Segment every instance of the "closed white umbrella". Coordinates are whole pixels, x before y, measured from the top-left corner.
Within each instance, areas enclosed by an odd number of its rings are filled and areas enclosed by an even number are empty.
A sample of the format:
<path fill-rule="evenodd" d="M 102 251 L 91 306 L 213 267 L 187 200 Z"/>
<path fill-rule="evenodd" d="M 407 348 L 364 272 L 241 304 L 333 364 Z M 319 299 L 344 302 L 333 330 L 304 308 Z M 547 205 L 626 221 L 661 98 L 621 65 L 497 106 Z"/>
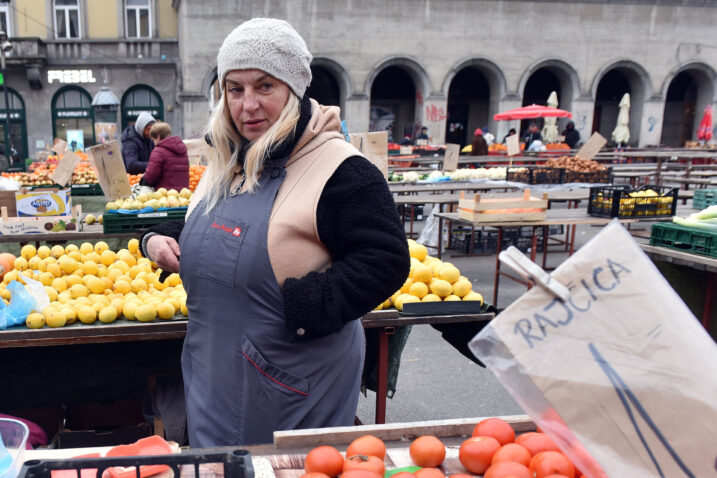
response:
<path fill-rule="evenodd" d="M 616 126 L 612 133 L 612 140 L 617 144 L 627 144 L 630 138 L 629 124 L 629 120 L 630 98 L 629 93 L 625 93 L 619 104 L 619 112 Z"/>
<path fill-rule="evenodd" d="M 553 117 L 549 117 L 544 119 L 544 126 L 541 133 L 543 140 L 544 144 L 550 143 L 554 143 L 558 141 L 558 130 L 556 125 L 557 119 Z M 557 94 L 554 90 L 549 96 L 547 102 L 547 106 L 554 108 L 558 108 L 558 101 Z"/>

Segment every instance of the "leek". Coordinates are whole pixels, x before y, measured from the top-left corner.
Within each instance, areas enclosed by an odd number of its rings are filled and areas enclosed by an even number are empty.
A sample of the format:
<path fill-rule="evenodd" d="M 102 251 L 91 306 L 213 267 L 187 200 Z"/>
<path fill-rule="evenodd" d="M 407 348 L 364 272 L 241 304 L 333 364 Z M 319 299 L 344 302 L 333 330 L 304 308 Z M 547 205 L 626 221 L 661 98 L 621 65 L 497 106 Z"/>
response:
<path fill-rule="evenodd" d="M 693 215 L 687 218 L 682 218 L 678 216 L 673 217 L 673 222 L 679 225 L 712 232 L 717 232 L 717 221 L 713 221 L 712 219 L 699 219 L 692 217 L 697 215 Z"/>
<path fill-rule="evenodd" d="M 717 205 L 712 205 L 699 212 L 692 215 L 696 219 L 702 220 L 706 219 L 710 219 L 717 218 Z"/>

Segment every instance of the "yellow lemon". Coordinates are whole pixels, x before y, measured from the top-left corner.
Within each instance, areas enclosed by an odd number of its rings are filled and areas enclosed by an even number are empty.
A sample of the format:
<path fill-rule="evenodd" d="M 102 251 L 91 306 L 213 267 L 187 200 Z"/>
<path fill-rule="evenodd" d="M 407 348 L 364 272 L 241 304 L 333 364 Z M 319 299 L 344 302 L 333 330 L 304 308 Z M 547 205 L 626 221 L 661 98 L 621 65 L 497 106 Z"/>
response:
<path fill-rule="evenodd" d="M 171 287 L 177 286 L 177 285 L 181 284 L 181 279 L 178 273 L 173 273 L 168 276 L 166 280 L 167 284 Z"/>
<path fill-rule="evenodd" d="M 61 293 L 62 292 L 68 289 L 68 286 L 67 279 L 63 277 L 58 277 L 53 279 L 50 285 L 56 290 Z"/>
<path fill-rule="evenodd" d="M 35 256 L 28 260 L 28 268 L 32 269 L 33 270 L 40 270 L 40 265 L 42 261 L 40 257 L 36 256 Z"/>
<path fill-rule="evenodd" d="M 17 257 L 14 263 L 14 269 L 19 271 L 23 271 L 28 269 L 28 260 L 23 257 Z"/>
<path fill-rule="evenodd" d="M 442 299 L 438 296 L 434 294 L 427 294 L 422 298 L 422 302 L 440 302 L 441 300 Z"/>
<path fill-rule="evenodd" d="M 452 284 L 457 281 L 460 276 L 460 271 L 455 267 L 451 265 L 447 265 L 439 269 L 438 277 L 441 279 L 446 281 Z"/>
<path fill-rule="evenodd" d="M 64 255 L 65 255 L 65 250 L 63 246 L 59 245 L 54 245 L 51 250 L 51 254 L 53 257 L 58 258 Z"/>
<path fill-rule="evenodd" d="M 36 255 L 36 249 L 34 245 L 28 244 L 24 246 L 23 246 L 21 250 L 21 257 L 25 259 L 25 260 L 29 260 L 31 258 Z"/>
<path fill-rule="evenodd" d="M 41 283 L 45 286 L 50 286 L 55 278 L 54 275 L 48 272 L 41 272 L 39 275 L 39 279 Z"/>
<path fill-rule="evenodd" d="M 73 274 L 63 277 L 66 279 L 68 288 L 69 288 L 77 284 L 82 284 L 82 279 L 80 276 Z"/>
<path fill-rule="evenodd" d="M 157 315 L 158 315 L 160 319 L 165 319 L 165 320 L 173 318 L 175 314 L 175 307 L 171 303 L 167 302 L 162 302 L 156 306 Z"/>
<path fill-rule="evenodd" d="M 456 295 L 452 294 L 449 295 L 442 300 L 446 301 L 461 301 L 461 298 Z"/>
<path fill-rule="evenodd" d="M 123 308 L 123 316 L 129 320 L 135 320 L 135 315 L 136 311 L 139 306 L 138 302 L 133 301 L 129 301 L 124 303 Z"/>
<path fill-rule="evenodd" d="M 135 313 L 135 317 L 137 321 L 144 322 L 150 322 L 154 320 L 157 315 L 157 311 L 154 305 L 145 303 L 141 305 L 136 309 Z"/>
<path fill-rule="evenodd" d="M 118 268 L 108 268 L 107 277 L 108 278 L 114 282 L 117 282 L 123 274 L 121 270 Z"/>
<path fill-rule="evenodd" d="M 136 257 L 126 250 L 125 252 L 117 254 L 117 258 L 121 261 L 125 263 L 130 267 L 136 265 L 137 263 Z"/>
<path fill-rule="evenodd" d="M 44 245 L 37 248 L 36 253 L 36 257 L 38 257 L 41 259 L 43 259 L 51 255 L 51 249 L 47 246 Z"/>
<path fill-rule="evenodd" d="M 3 278 L 3 282 L 8 283 L 12 282 L 13 280 L 17 280 L 19 276 L 19 272 L 15 270 L 6 273 Z"/>
<path fill-rule="evenodd" d="M 89 253 L 84 255 L 83 256 L 82 258 L 83 262 L 89 260 L 94 262 L 98 264 L 100 264 L 100 254 L 93 251 Z"/>
<path fill-rule="evenodd" d="M 114 282 L 113 289 L 116 293 L 122 294 L 126 294 L 131 291 L 132 288 L 130 283 L 124 280 L 118 280 Z"/>
<path fill-rule="evenodd" d="M 94 246 L 94 250 L 97 254 L 101 254 L 105 251 L 109 249 L 109 247 L 107 243 L 103 241 L 98 241 Z"/>
<path fill-rule="evenodd" d="M 88 288 L 84 285 L 80 283 L 77 283 L 73 285 L 69 289 L 73 299 L 77 299 L 79 297 L 87 297 L 89 293 L 89 292 Z"/>
<path fill-rule="evenodd" d="M 48 326 L 53 328 L 62 327 L 66 325 L 67 321 L 64 313 L 60 311 L 53 309 L 45 314 L 45 322 Z"/>
<path fill-rule="evenodd" d="M 403 293 L 398 296 L 394 302 L 395 307 L 400 311 L 403 310 L 403 305 L 406 300 L 414 300 L 410 298 L 421 300 L 416 297 L 410 294 L 406 293 Z"/>
<path fill-rule="evenodd" d="M 118 261 L 107 268 L 110 270 L 115 269 L 120 271 L 122 274 L 126 274 L 129 275 L 131 267 L 127 262 L 123 261 Z"/>
<path fill-rule="evenodd" d="M 96 310 L 90 306 L 86 305 L 81 305 L 77 310 L 77 318 L 84 324 L 91 324 L 95 322 L 97 318 Z"/>
<path fill-rule="evenodd" d="M 79 249 L 79 252 L 84 255 L 86 255 L 94 251 L 94 247 L 91 243 L 87 242 L 83 242 L 85 243 L 82 243 Z"/>
<path fill-rule="evenodd" d="M 45 318 L 42 314 L 35 312 L 28 314 L 26 321 L 26 326 L 31 329 L 37 329 L 42 328 L 45 324 Z"/>
<path fill-rule="evenodd" d="M 107 277 L 101 277 L 105 284 L 105 292 L 110 291 L 113 289 L 114 284 L 112 280 Z"/>
<path fill-rule="evenodd" d="M 429 283 L 433 276 L 430 268 L 423 264 L 419 264 L 421 265 L 416 266 L 411 276 L 414 282 L 418 282 Z"/>
<path fill-rule="evenodd" d="M 69 325 L 75 322 L 77 317 L 75 312 L 73 308 L 69 307 L 64 307 L 59 311 L 64 315 L 66 322 L 66 324 Z"/>
<path fill-rule="evenodd" d="M 404 283 L 400 290 L 403 293 L 408 293 L 413 282 L 413 279 L 409 278 L 408 278 Z"/>
<path fill-rule="evenodd" d="M 115 321 L 117 317 L 118 313 L 116 308 L 111 306 L 106 306 L 99 311 L 98 317 L 101 322 L 106 323 L 110 323 Z"/>
<path fill-rule="evenodd" d="M 462 300 L 467 301 L 478 301 L 482 304 L 483 303 L 483 299 L 482 295 L 474 291 L 471 291 L 465 295 Z"/>
<path fill-rule="evenodd" d="M 407 295 L 404 299 L 401 304 L 401 309 L 398 310 L 403 310 L 406 304 L 411 303 L 416 303 L 421 302 L 421 299 L 411 294 L 407 294 Z"/>
<path fill-rule="evenodd" d="M 1 297 L 6 300 L 10 300 L 11 298 L 11 294 L 9 290 L 8 291 L 5 287 L 1 287 L 3 288 L 0 288 L 0 297 Z"/>
<path fill-rule="evenodd" d="M 374 309 L 371 310 L 379 311 L 383 309 L 383 302 L 379 303 Z"/>
<path fill-rule="evenodd" d="M 463 297 L 471 291 L 472 287 L 472 283 L 466 279 L 460 278 L 452 285 L 453 293 L 459 297 Z"/>
<path fill-rule="evenodd" d="M 135 279 L 131 282 L 132 291 L 136 293 L 140 292 L 141 291 L 146 291 L 148 287 L 146 282 L 142 279 L 139 278 Z"/>
<path fill-rule="evenodd" d="M 71 274 L 75 272 L 79 267 L 79 263 L 73 259 L 68 257 L 64 257 L 63 259 L 58 262 L 62 271 L 66 274 Z"/>
<path fill-rule="evenodd" d="M 90 307 L 92 307 L 98 315 L 103 308 L 108 307 L 108 304 L 104 302 L 94 302 L 96 303 L 92 303 Z"/>
<path fill-rule="evenodd" d="M 116 261 L 116 256 L 114 252 L 110 250 L 104 250 L 100 255 L 100 262 L 106 266 L 108 266 L 112 264 Z"/>
<path fill-rule="evenodd" d="M 75 301 L 77 304 L 84 305 L 88 305 L 88 306 L 92 305 L 92 303 L 88 297 L 80 297 L 75 300 Z"/>
<path fill-rule="evenodd" d="M 180 310 L 183 316 L 184 315 L 186 318 L 188 315 L 188 309 L 186 303 L 187 302 L 183 302 L 180 307 Z"/>
<path fill-rule="evenodd" d="M 110 302 L 110 306 L 114 307 L 116 309 L 118 317 L 122 314 L 124 305 L 124 301 L 120 298 L 115 298 Z"/>
<path fill-rule="evenodd" d="M 133 254 L 135 254 L 138 252 L 140 243 L 138 239 L 134 238 L 129 240 L 127 246 L 128 251 Z"/>
<path fill-rule="evenodd" d="M 104 280 L 95 276 L 91 275 L 87 277 L 85 284 L 90 291 L 95 294 L 103 294 L 106 288 L 106 284 Z"/>
<path fill-rule="evenodd" d="M 49 272 L 54 275 L 53 276 L 57 278 L 62 276 L 63 274 L 61 267 L 56 263 L 48 263 L 46 267 L 47 272 Z"/>
<path fill-rule="evenodd" d="M 98 270 L 96 274 L 98 277 L 106 277 L 108 274 L 108 268 L 105 266 L 101 264 L 97 266 Z"/>
<path fill-rule="evenodd" d="M 66 255 L 66 256 L 71 258 L 79 263 L 81 263 L 83 260 L 83 255 L 77 251 L 74 251 L 67 254 Z"/>
<path fill-rule="evenodd" d="M 444 280 L 438 279 L 433 281 L 430 285 L 431 292 L 441 297 L 446 297 L 451 294 L 452 290 L 451 284 Z"/>
<path fill-rule="evenodd" d="M 61 292 L 58 295 L 58 302 L 65 304 L 71 301 L 72 299 L 71 293 L 66 290 Z"/>
<path fill-rule="evenodd" d="M 152 283 L 152 288 L 153 286 L 155 290 L 161 291 L 165 290 L 168 286 L 165 282 L 162 282 L 157 279 L 153 279 L 155 280 Z"/>
<path fill-rule="evenodd" d="M 49 286 L 45 286 L 44 288 L 50 300 L 50 302 L 56 302 L 58 298 L 58 294 L 59 295 L 57 290 Z"/>
<path fill-rule="evenodd" d="M 428 286 L 423 282 L 414 282 L 409 289 L 409 293 L 421 299 L 428 294 Z"/>
<path fill-rule="evenodd" d="M 79 248 L 77 245 L 73 244 L 68 244 L 65 248 L 65 253 L 68 254 L 69 254 L 73 252 L 79 252 Z"/>
<path fill-rule="evenodd" d="M 427 248 L 423 245 L 419 244 L 414 241 L 409 242 L 409 253 L 411 257 L 415 258 L 421 262 L 427 255 Z"/>
<path fill-rule="evenodd" d="M 98 265 L 94 261 L 88 260 L 81 264 L 81 267 L 85 274 L 92 275 L 98 275 L 99 269 Z"/>

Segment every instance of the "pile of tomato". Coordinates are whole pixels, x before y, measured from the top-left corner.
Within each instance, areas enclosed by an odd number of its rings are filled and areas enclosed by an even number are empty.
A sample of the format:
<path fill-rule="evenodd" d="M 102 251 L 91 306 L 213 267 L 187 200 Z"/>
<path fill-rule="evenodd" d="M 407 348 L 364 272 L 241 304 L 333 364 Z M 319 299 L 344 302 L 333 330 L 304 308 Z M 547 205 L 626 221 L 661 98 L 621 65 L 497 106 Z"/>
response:
<path fill-rule="evenodd" d="M 471 478 L 475 475 L 481 475 L 485 478 L 584 478 L 569 459 L 562 453 L 550 437 L 541 432 L 528 432 L 516 436 L 512 427 L 506 422 L 498 418 L 489 418 L 476 425 L 471 436 L 461 444 L 458 452 L 459 460 L 467 472 L 454 474 L 448 478 Z M 365 435 L 353 441 L 346 450 L 345 457 L 335 448 L 330 446 L 320 446 L 313 449 L 306 455 L 303 478 L 371 478 L 384 477 L 386 471 L 384 463 L 386 448 L 382 440 L 372 435 Z M 421 468 L 413 472 L 403 471 L 393 474 L 393 478 L 447 478 L 439 468 L 446 458 L 446 446 L 435 436 L 426 435 L 417 438 L 410 444 L 409 453 L 414 464 Z"/>

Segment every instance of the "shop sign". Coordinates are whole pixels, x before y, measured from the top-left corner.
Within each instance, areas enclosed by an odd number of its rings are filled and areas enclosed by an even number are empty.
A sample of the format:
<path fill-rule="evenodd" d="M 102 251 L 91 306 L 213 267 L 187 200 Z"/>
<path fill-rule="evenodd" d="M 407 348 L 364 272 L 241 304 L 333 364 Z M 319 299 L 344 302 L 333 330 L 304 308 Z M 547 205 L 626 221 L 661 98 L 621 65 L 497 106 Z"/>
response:
<path fill-rule="evenodd" d="M 125 116 L 133 119 L 143 112 L 147 112 L 156 117 L 159 116 L 160 113 L 158 109 L 143 109 L 141 110 L 126 110 L 125 112 Z"/>
<path fill-rule="evenodd" d="M 48 70 L 47 75 L 48 83 L 51 84 L 55 81 L 66 84 L 87 83 L 94 83 L 97 81 L 93 74 L 92 70 L 85 69 L 81 70 Z"/>
<path fill-rule="evenodd" d="M 17 112 L 11 112 L 10 115 L 10 119 L 22 119 L 22 117 L 21 113 Z M 7 115 L 6 112 L 2 112 L 1 114 L 0 112 L 0 120 L 2 120 L 6 119 Z"/>
<path fill-rule="evenodd" d="M 85 110 L 70 110 L 66 111 L 57 111 L 56 116 L 62 118 L 80 118 L 89 117 L 89 112 Z"/>

